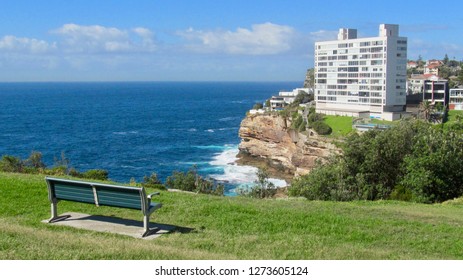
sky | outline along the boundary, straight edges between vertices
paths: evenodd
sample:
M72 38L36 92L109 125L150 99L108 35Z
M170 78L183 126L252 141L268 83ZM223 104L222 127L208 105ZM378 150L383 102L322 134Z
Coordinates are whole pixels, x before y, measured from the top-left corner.
M65 81L299 81L303 82L307 68L313 68L314 46L315 41L335 40L339 28L356 28L360 37L376 37L380 23L399 24L400 36L408 37L408 59L441 59L447 54L450 59L463 60L463 17L459 14L463 7L463 1L446 1L436 4L435 0L335 1L285 0L162 0L65 0L0 0L0 82Z

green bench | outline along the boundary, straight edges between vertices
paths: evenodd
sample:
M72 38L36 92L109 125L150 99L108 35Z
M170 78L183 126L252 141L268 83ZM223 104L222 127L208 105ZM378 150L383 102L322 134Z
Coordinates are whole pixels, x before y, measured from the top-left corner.
M62 200L94 204L97 206L108 206L125 208L141 210L144 217L143 221L144 227L144 232L142 236L145 237L150 233L149 223L150 215L156 210L162 207L162 203L151 202L151 197L160 193L154 193L147 196L144 187L129 187L89 182L45 177L48 187L48 195L51 206L51 218L47 221L51 223L67 218L58 216L57 209L57 203Z

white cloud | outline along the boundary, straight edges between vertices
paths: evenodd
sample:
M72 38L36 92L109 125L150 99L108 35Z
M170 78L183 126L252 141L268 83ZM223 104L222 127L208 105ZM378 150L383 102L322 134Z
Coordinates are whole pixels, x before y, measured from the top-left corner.
M99 53L116 53L139 52L150 52L155 50L154 36L152 32L148 29L140 27L134 29L130 31L120 29L112 27L106 27L98 25L84 26L70 23L72 24L66 24L51 33L60 35L63 39L63 41L60 45L61 50L66 52Z
M292 27L270 23L252 25L252 29L239 28L235 31L222 31L224 30L209 31L195 30L191 28L185 31L176 32L176 33L192 43L186 47L194 51L208 53L221 53L245 55L270 55L282 53L291 49L291 42L295 32Z
M338 31L332 31L322 30L318 30L320 31L311 32L310 35L312 39L313 42L322 41L338 40L337 39L337 37Z
M0 50L4 52L27 53L31 54L45 53L56 48L54 43L51 44L46 41L28 38L19 38L11 35L7 35L0 39Z

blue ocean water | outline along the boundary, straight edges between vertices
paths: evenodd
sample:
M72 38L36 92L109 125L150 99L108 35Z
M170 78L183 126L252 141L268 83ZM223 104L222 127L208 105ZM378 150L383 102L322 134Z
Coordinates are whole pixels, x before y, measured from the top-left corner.
M70 161L70 165L81 171L92 169L107 169L111 179L120 182L129 182L131 177L140 182L144 176L156 172L163 181L175 171L186 171L193 165L197 165L199 173L228 183L229 189L253 179L254 169L233 165L240 140L238 136L239 125L245 114L256 102L262 102L279 91L291 89L300 86L298 82L273 82L269 83L239 82L115 82L111 83L0 83L0 155L11 155L27 158L33 150L41 152L47 165L52 166L56 158L60 158L63 152Z

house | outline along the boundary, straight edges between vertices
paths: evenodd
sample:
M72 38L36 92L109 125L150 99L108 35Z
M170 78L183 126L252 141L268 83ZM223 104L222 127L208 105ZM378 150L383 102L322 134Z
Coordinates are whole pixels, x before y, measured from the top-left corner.
M446 80L440 79L438 80L427 80L424 82L423 93L423 100L426 100L430 102L434 105L441 102L444 107L448 105L449 103L449 90L448 81Z
M418 67L418 63L414 61L410 61L408 62L407 63L407 69L414 69Z
M449 109L452 110L463 110L463 86L460 86L457 88L450 89L449 98Z
M312 90L308 88L297 88L290 91L280 91L278 96L273 96L270 100L270 104L271 110L278 110L283 108L287 105L292 103L295 99L299 93L304 92L308 94L312 93Z
M425 81L435 81L440 80L438 76L434 74L412 74L407 84L408 92L409 96L411 94L422 94L424 89Z
M440 65L436 64L431 64L424 67L424 74L430 74L437 75L438 77L439 73L439 69Z

